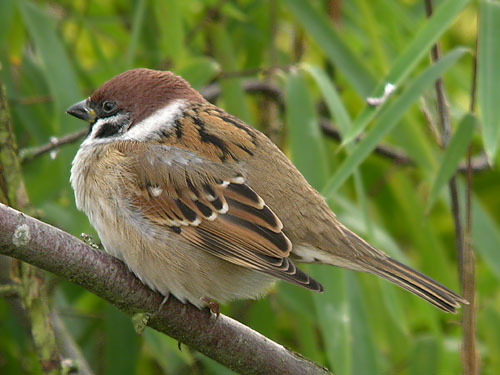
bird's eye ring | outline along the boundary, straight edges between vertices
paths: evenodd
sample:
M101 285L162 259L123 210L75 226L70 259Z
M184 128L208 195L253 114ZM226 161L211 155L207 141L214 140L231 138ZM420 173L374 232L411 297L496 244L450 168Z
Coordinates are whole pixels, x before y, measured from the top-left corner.
M103 110L107 113L109 113L113 112L116 108L116 104L113 102L109 101L105 101L102 105Z

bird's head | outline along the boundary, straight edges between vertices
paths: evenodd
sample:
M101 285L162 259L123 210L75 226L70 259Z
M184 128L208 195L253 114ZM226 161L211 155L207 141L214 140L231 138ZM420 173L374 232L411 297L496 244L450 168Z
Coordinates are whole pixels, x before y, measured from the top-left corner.
M170 126L181 116L185 108L192 104L203 102L204 98L183 79L170 72L158 71L147 69L133 69L116 76L105 83L88 98L75 104L67 109L67 113L90 123L91 128L86 143L105 143L116 140L135 140L142 141L155 138L159 132L165 131Z

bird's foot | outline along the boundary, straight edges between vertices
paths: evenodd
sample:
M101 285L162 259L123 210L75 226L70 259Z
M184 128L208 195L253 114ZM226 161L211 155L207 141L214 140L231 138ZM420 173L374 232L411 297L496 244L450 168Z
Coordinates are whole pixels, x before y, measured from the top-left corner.
M104 250L104 249L101 244L97 244L91 236L85 233L81 233L80 238L88 245L97 250Z
M205 297L203 297L202 300L206 305L211 313L211 314L216 316L216 321L219 317L220 313L220 308L219 304Z

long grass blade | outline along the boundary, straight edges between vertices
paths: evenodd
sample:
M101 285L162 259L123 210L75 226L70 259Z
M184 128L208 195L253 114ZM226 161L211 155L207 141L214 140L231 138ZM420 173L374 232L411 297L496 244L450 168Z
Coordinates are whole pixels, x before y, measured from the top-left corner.
M432 46L447 29L470 0L447 0L440 5L425 25L419 29L404 51L397 59L389 72L386 76L378 85L371 95L373 97L378 97L382 95L386 84L391 83L398 88L404 81L414 70L418 64L426 55ZM343 141L344 145L353 141L360 135L372 119L388 105L387 101L379 107L366 106L360 114L356 118L352 129Z
M284 0L288 7L293 14L334 65L339 69L361 96L365 96L369 94L375 85L375 81L372 75L364 65L361 59L355 55L347 44L340 37L326 17L313 7L313 3L309 1L295 0Z
M485 149L490 163L493 163L495 157L498 149L498 143L500 132L500 71L499 67L500 55L500 45L499 41L500 27L500 3L496 1L486 0L480 1L479 26L478 55L478 94L479 110L482 126L482 132Z
M378 143L398 122L411 105L418 99L429 86L461 57L465 54L466 49L462 48L456 48L445 56L437 63L429 67L423 72L411 83L401 96L394 100L391 104L380 116L373 127L367 134L363 140L355 147L353 151L344 161L329 180L323 192L326 197L331 196L341 185L368 156Z

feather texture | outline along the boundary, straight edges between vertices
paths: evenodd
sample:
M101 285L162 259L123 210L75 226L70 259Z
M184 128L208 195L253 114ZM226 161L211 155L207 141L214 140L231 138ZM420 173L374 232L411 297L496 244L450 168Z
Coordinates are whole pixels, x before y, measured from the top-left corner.
M129 171L140 183L129 187L128 192L132 206L153 224L169 228L195 248L209 253L239 266L268 274L294 284L317 291L322 291L321 285L298 269L289 258L293 245L283 232L283 226L280 220L251 187L247 185L244 176L233 166L224 168L210 161L199 158L181 149L160 145L134 146L134 155L125 155L131 161ZM119 149L121 153L130 153L130 144L122 143ZM147 174L150 169L154 174Z

